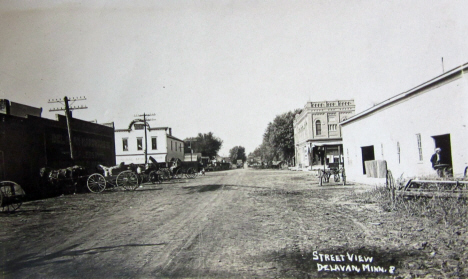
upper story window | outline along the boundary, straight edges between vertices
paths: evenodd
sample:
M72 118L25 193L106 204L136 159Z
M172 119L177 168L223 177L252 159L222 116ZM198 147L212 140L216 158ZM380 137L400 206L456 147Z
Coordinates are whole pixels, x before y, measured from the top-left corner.
M182 151L182 145L183 144L179 143L179 151Z
M329 131L336 131L337 129L337 124L330 124L328 125Z
M321 121L319 120L317 120L315 124L316 126L316 135L321 135Z
M142 145L142 138L137 138L137 150L143 150Z
M157 150L157 137L153 137L151 138L152 142L152 150Z
M128 138L123 138L122 141L123 151L128 151Z
M173 142L171 140L171 152L173 149Z
M134 129L137 130L143 130L144 128L144 124L134 124Z

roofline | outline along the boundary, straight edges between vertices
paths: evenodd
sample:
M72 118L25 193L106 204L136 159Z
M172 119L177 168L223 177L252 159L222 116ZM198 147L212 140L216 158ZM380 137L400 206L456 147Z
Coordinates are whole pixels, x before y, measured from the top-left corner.
M384 108L394 104L400 101L413 96L431 87L443 82L456 78L457 75L463 75L468 69L468 63L466 63L453 69L421 84L409 90L394 96L372 107L367 109L340 123L341 126L348 124L380 110Z
M148 131L159 130L166 130L170 127L157 127L151 128L152 127L148 128ZM132 129L128 129L128 128L126 129L115 129L115 132L128 132L132 131Z
M168 134L167 137L167 138L171 138L176 140L181 141L185 143L184 141L178 138Z

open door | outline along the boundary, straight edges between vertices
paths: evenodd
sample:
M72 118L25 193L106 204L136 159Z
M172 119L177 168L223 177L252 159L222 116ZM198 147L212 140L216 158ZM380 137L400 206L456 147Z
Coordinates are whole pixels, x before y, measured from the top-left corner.
M374 149L374 145L370 146L361 147L362 154L362 158L363 174L366 174L365 161L374 160L375 160Z
M435 144L434 149L438 147L441 148L440 158L441 160L441 164L447 164L451 166L452 166L452 157L451 152L452 154L451 147L450 138L450 134L443 134L445 135L432 136L433 139Z

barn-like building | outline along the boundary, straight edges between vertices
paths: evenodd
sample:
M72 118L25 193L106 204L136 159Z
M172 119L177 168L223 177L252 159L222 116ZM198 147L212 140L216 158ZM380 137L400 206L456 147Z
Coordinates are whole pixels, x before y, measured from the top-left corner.
M464 64L409 90L384 101L340 123L342 128L346 175L349 180L367 183L382 183L385 179L377 172L369 173L365 161L377 161L386 165L396 179L401 176L405 178L437 175L431 164L431 158L436 147L442 148L441 163L448 165L452 168L454 176L463 176L468 163L467 133L468 117L466 111L468 107L468 64Z

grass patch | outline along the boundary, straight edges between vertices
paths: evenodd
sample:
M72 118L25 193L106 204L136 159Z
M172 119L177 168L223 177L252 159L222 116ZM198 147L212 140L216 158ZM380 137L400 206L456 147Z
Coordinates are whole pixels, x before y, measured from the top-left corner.
M468 227L468 221L466 217L468 215L468 202L466 198L453 198L434 195L433 197L408 197L401 194L392 192L392 189L381 186L372 189L372 190L357 194L354 194L360 203L374 203L379 205L384 211L396 211L409 216L414 216L428 219L438 224L443 224L447 227L452 226Z

